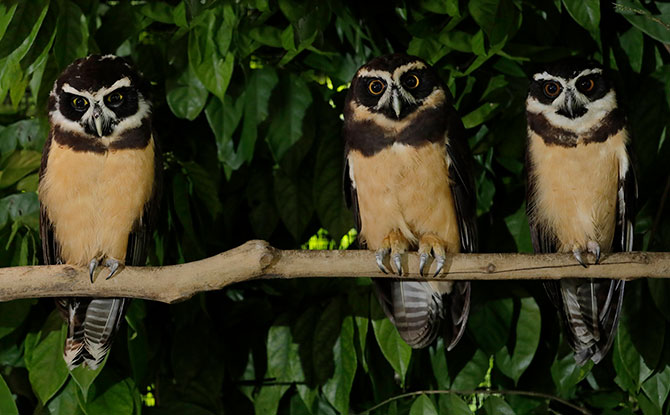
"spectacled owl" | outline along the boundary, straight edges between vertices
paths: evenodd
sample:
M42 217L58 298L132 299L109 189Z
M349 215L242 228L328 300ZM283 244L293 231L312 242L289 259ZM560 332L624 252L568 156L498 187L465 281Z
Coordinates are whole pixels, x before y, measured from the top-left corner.
M112 55L96 55L77 60L67 67L56 81L49 97L48 106L50 131L44 147L39 177L40 225L44 260L46 264L69 264L88 267L92 283L97 268L101 265L108 267L108 279L123 265L144 265L158 203L161 166L160 155L152 130L151 105L148 95L148 84L126 60ZM69 325L63 355L70 369L83 364L93 370L103 361L122 320L129 300L122 298L73 298L59 298L55 302Z
M389 272L385 263L390 257L399 277L403 275L402 254L415 248L420 255L419 273L423 274L431 256L436 264L435 276L442 271L447 253L476 252L477 246L475 189L471 169L471 157L460 118L453 107L451 96L434 69L420 58L401 54L393 54L375 58L357 70L345 100L343 133L345 144L345 194L354 214L360 245L375 252L377 266L385 273ZM453 348L462 335L468 318L470 303L470 282L404 281L400 279L373 279L376 294L385 313L397 328L402 338L413 348L425 347L434 340L442 324L448 349Z
M633 246L633 226L637 186L629 155L629 136L624 113L618 106L614 88L603 68L596 63L579 60L569 60L556 63L533 75L526 103L528 136L526 158L527 186L527 209L534 251L543 253L571 252L579 263L586 267L582 254L588 252L593 254L597 265L602 252L631 251ZM559 312L569 344L574 349L576 361L581 365L590 360L597 364L610 348L616 332L624 291L625 281L598 279L585 280L565 279L545 283L545 288Z

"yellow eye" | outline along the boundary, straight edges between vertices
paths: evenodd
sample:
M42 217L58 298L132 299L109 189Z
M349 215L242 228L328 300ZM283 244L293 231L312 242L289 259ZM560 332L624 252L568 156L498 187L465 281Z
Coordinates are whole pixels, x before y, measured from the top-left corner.
M381 94L384 90L385 88L385 84L381 81L377 79L373 79L368 85L368 88L369 92L373 95L377 95Z
M118 92L114 92L108 95L107 94L106 100L109 105L110 106L115 107L120 105L123 101L123 95Z
M416 74L412 74L405 78L404 84L407 88L412 89L419 87L420 81Z
M588 79L583 79L578 81L577 85L578 89L582 92L590 92L594 89L595 83L593 79L587 78Z
M83 111L87 109L89 105L89 103L87 99L83 97L79 96L76 96L78 97L74 97L71 101L71 104L74 109L78 111Z
M544 84L543 90L545 95L550 98L554 98L558 96L559 95L561 91L561 87L558 83L553 81L549 81Z

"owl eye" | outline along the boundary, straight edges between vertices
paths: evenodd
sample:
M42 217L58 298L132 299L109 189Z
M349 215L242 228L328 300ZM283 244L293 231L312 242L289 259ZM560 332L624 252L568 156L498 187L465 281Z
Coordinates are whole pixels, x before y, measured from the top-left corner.
M594 80L590 78L585 78L587 79L582 79L578 81L577 86L578 90L584 93L586 93L591 92L594 88L595 84Z
M411 74L404 80L404 84L407 88L412 89L419 87L420 81L416 74Z
M384 90L385 88L385 84L381 81L377 79L370 81L369 85L368 83L368 88L369 92L373 95L377 95L381 94Z
M78 111L84 111L88 108L89 104L88 100L86 98L78 96L79 97L75 97L71 100L71 104L74 109Z
M112 107L118 107L122 103L124 98L122 94L118 92L114 92L106 96L106 98L107 104Z
M550 98L554 98L558 96L560 94L561 90L561 86L557 82L551 81L549 81L545 83L543 87L543 91L546 96Z

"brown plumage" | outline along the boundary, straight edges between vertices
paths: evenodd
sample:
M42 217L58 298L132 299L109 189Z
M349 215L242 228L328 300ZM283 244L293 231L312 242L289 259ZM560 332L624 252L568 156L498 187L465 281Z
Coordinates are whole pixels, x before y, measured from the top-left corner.
M629 138L623 113L617 106L615 93L600 67L590 62L568 61L553 65L533 77L527 102L528 140L526 157L527 171L527 210L535 252L572 252L580 263L586 267L581 255L587 251L595 254L597 263L601 253L632 250L634 209L636 190L635 178L628 154ZM624 282L612 280L568 280L545 283L548 294L558 309L569 344L574 349L577 362L583 364L590 359L597 363L602 359L611 346L616 330L624 292Z
M64 263L89 267L92 281L99 263L110 267L108 278L122 265L144 265L147 245L151 238L151 231L158 203L161 166L159 151L151 131L151 108L145 84L135 70L123 59L107 55L83 58L70 65L56 82L49 99L50 133L44 148L40 172L39 197L41 208L41 232L44 260L46 264ZM64 352L65 361L71 369L83 363L93 370L103 361L122 319L129 300L121 298L60 298L55 302L69 325Z
M345 171L345 193L354 213L361 246L376 251L377 262L381 270L387 273L386 258L390 256L398 274L402 276L401 255L410 249L418 249L422 258L421 273L431 252L435 259L436 273L440 272L447 252L475 252L477 247L474 184L470 171L470 154L463 137L463 127L451 103L450 96L434 70L419 58L396 54L376 58L359 69L352 82L344 107ZM408 344L416 348L425 347L433 341L443 320L446 343L451 350L463 334L469 312L470 282L401 281L373 280L376 293L385 312Z

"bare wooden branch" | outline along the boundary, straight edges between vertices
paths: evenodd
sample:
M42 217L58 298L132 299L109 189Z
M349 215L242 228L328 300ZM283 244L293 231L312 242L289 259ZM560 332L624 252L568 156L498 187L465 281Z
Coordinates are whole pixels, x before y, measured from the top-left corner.
M109 280L105 280L107 269L103 267L96 272L96 281L91 285L86 268L66 265L0 268L0 301L25 298L69 296L122 297L139 298L171 303L187 299L199 292L217 290L232 284L262 278L349 277L398 277L381 273L377 268L372 251L332 251L277 250L264 241L253 240L233 249L203 260L177 265L161 267L126 267ZM608 278L629 280L643 277L658 278L670 278L670 253L652 252L632 252L626 253L604 254L599 265L594 265L584 268L577 263L571 254L551 254L537 255L510 253L482 254L459 254L449 255L442 274L435 278L441 280L503 280L581 278ZM415 252L403 256L403 269L412 271L401 278L414 279L432 279L418 276L419 257Z

